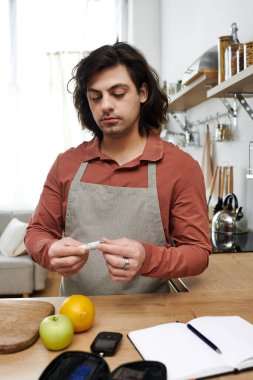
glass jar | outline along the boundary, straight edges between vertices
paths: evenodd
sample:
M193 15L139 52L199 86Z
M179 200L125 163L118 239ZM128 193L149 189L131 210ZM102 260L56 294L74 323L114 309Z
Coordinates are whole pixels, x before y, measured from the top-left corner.
M253 65L253 41L251 41L249 42L244 44L244 69L245 69L250 66Z
M237 73L237 57L238 43L234 43L228 47L228 78L230 78Z
M225 36L222 36L218 38L218 83L220 83L224 81L225 79L225 66L226 68L225 61L225 53L227 48L231 43L231 36L229 35Z
M240 43L239 45L238 43L238 48L236 54L237 69L237 73L238 73L244 69L244 45Z

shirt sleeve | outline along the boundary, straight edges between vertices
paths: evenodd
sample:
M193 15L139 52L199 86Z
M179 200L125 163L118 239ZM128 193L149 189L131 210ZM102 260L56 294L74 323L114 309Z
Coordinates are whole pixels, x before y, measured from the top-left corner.
M59 155L51 168L46 179L40 199L29 223L25 237L25 243L28 253L36 263L50 270L50 265L48 257L48 251L50 247L54 242L62 237L64 226L62 211L62 204L61 185L58 176L58 171Z
M160 247L145 242L143 243L146 253L146 257L140 272L141 275L157 278L173 278L197 275L203 272L207 267L211 250L208 215L203 175L198 163L195 160L192 168L175 185L173 192L173 199L171 203L170 210L169 225L168 229L174 244L168 242L166 246Z

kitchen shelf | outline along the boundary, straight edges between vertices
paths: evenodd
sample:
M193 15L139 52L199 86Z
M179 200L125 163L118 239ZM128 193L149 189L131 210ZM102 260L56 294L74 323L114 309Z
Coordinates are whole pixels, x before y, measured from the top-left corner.
M219 98L230 98L235 96L235 94L241 94L245 97L249 96L253 97L253 66L249 66L249 67L235 75L227 80L212 88L207 91L207 97L210 98L218 97Z
M217 73L209 72L205 72L207 73L202 74L193 82L189 85L183 88L178 92L174 95L170 95L169 111L170 113L179 112L183 112L190 108L191 108L201 103L207 99L207 92L209 88L217 84Z

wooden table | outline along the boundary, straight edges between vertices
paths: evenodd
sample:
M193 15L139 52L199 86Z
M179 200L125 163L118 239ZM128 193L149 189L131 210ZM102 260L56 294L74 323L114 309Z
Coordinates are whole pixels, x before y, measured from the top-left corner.
M189 277L173 280L172 283L178 291L202 292L203 291L215 291L219 292L224 291L231 291L240 290L245 291L249 290L253 291L253 253L215 253L210 256L209 266L200 276Z
M76 334L72 343L67 350L78 350L89 351L90 343L98 332L104 330L121 331L124 335L123 340L117 354L113 357L106 359L111 369L125 362L139 360L141 359L138 353L127 338L127 333L132 330L146 327L162 323L178 321L186 322L194 317L208 315L238 315L253 323L253 291L247 289L242 291L226 292L197 292L139 295L109 296L97 296L91 297L95 303L96 313L95 325L87 332ZM11 354L0 355L0 379L17 380L33 380L37 379L43 370L53 358L59 354L59 352L52 352L46 349L41 340L39 338L34 345L23 351ZM217 379L232 380L230 379L245 380L253 379L253 371L232 375L217 377ZM40 298L40 299L54 304L57 312L63 298ZM27 302L33 302L34 299L26 299Z

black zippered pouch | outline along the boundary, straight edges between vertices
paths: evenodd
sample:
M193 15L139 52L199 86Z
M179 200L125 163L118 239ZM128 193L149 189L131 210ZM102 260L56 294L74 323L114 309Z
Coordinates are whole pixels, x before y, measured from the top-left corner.
M39 378L39 380L111 380L110 370L107 363L103 359L98 356L93 354L80 351L67 351L60 354L52 360L49 364L45 369Z
M139 361L123 364L118 367L111 372L107 363L103 358L91 353L80 351L67 351L60 354L52 360L39 377L39 380L167 380L167 374L165 364L155 361Z
M143 360L144 361L139 361L123 364L115 369L112 373L112 380L167 380L167 371L165 365L162 363L157 361Z

